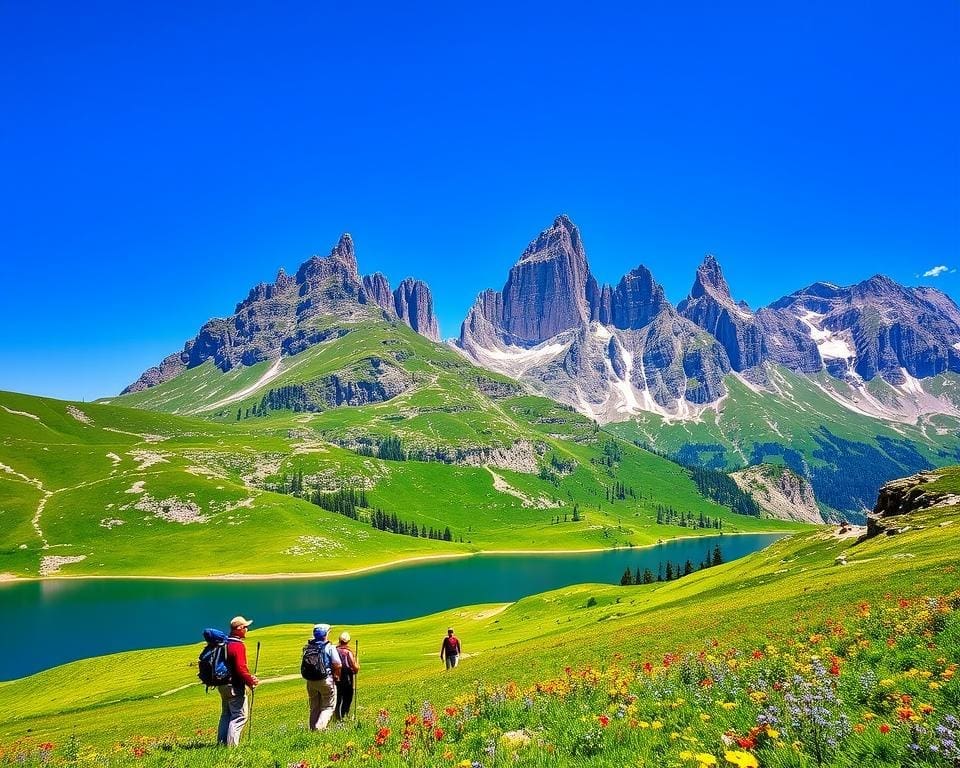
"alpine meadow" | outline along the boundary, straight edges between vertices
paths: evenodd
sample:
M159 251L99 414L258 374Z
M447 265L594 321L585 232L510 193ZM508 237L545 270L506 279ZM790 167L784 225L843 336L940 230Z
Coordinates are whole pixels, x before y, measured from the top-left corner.
M447 5L130 6L110 1L79 9L62 4L0 7L0 100L11 117L0 132L0 240L6 288L0 316L0 767L49 768L731 768L960 768L960 189L960 7L835 6Z

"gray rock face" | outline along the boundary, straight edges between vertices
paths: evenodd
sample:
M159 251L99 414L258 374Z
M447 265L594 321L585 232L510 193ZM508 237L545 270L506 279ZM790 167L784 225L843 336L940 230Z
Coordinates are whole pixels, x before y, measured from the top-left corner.
M817 504L812 486L806 478L785 467L761 464L745 468L730 475L740 488L751 495L767 516L779 519L820 524L827 522Z
M905 372L918 380L949 371L960 372L960 353L955 346L960 340L960 310L949 297L933 288L910 288L902 286L885 276L878 275L845 289L825 283L816 283L774 303L770 309L782 316L801 319L826 341L818 346L830 372L839 377L852 376L868 381L879 375L888 383L899 385L906 381Z
M590 310L586 296L586 285L590 277L585 254L578 230L566 216L560 216L529 245L511 270L502 294L502 305L498 325L521 345L535 345L564 331L590 320Z
M399 285L393 294L394 305L396 316L420 334L435 341L439 341L439 330L436 318L434 314L432 296L429 288L424 282L410 278L405 278Z
M711 402L724 394L723 375L731 369L727 356L717 340L677 314L647 268L641 265L623 277L615 288L598 284L589 270L580 234L568 217L560 217L529 245L513 268L502 292L484 291L478 297L463 324L458 346L483 366L520 378L541 392L606 421L644 410L659 410L666 414L683 414L693 407Z
M765 359L763 326L745 304L734 301L719 264L712 254L706 257L697 271L695 282L687 299L680 303L678 310L681 315L713 335L723 345L734 371L744 371L760 364Z
M332 333L342 335L342 329L318 329L309 320L317 316L334 316L342 320L359 320L370 317L370 305L376 306L387 319L401 321L434 341L439 337L430 290L424 282L407 279L394 294L385 277L379 273L360 278L352 238L345 233L327 257L313 256L301 265L295 276L288 276L281 268L274 283L258 283L228 318L214 318L203 325L195 338L187 342L182 351L168 356L157 366L147 370L123 393L139 391L171 379L185 370L211 360L224 372L238 365L248 366L283 355L297 354L313 344L328 340ZM347 397L346 401L362 396L356 393Z
M395 312L394 305L394 297L387 279L382 273L378 272L371 275L363 277L363 290L360 299L366 303L372 303L377 305L389 313Z

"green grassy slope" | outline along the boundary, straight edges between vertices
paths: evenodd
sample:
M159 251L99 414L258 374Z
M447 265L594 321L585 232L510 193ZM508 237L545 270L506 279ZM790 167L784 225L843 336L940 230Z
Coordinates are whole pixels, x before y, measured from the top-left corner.
M432 701L439 708L475 691L475 679L491 684L514 681L521 687L563 674L564 666L591 665L602 670L621 654L625 665L652 659L658 667L662 654L702 648L713 639L721 649L783 647L797 627L822 627L824 619L851 617L860 603L947 593L960 587L955 552L960 540L960 507L925 510L903 517L906 533L859 543L820 531L796 535L743 559L669 583L629 587L583 585L531 597L505 607L477 606L395 624L350 628L361 641L364 670L360 685L360 729L335 730L316 738L303 733L305 710L301 683L295 674L306 626L259 628L249 639L263 641L260 676L271 680L257 692L256 734L241 758L249 765L283 764L302 759L325 762L328 752L341 752L349 740L372 744L377 709L419 711L421 701ZM83 661L0 686L0 744L23 738L63 743L73 732L89 751L109 757L113 744L121 744L116 760L130 759L129 744L148 743L149 764L198 765L229 764L202 749L160 750L158 743L208 743L218 704L191 682L198 645L124 654ZM469 656L454 674L441 673L435 646L445 625L455 622ZM953 468L943 481L960 492L960 470ZM908 653L896 664L920 664L918 655ZM507 729L502 721L488 723L487 734ZM840 566L834 560L843 552L849 564ZM564 764L583 764L568 755ZM580 728L575 715L569 727ZM813 765L794 761L782 765Z
M543 399L518 396L493 400L463 386L460 397L477 404L465 428L459 429L461 413L422 409L397 422L398 410L409 405L384 403L312 413L274 412L261 418L218 421L101 404L76 404L0 392L0 573L16 575L182 575L309 573L345 570L417 556L458 554L479 549L577 549L648 543L675 535L712 532L655 524L657 503L722 519L725 532L785 529L791 526L737 515L698 495L690 478L678 465L624 443L617 461L608 460L603 451L612 439L583 418ZM446 542L376 531L367 522L330 513L303 499L274 491L284 475L301 471L314 489L366 487L370 503L421 527L451 527L455 541ZM381 460L338 446L377 436L400 435L410 446L468 450L492 449L523 441L534 463L531 473L442 462ZM609 503L606 491L617 481L634 489L633 496ZM568 461L566 474L533 474L553 458ZM443 424L451 425L446 444L438 435ZM425 379L428 394L439 374ZM211 526L228 533L211 537ZM575 506L583 520L572 521Z
M718 411L707 410L699 422L667 423L652 413L632 421L608 425L608 431L678 457L683 463L730 469L764 462L785 464L810 479L819 502L831 509L857 513L873 506L877 490L884 482L917 471L956 462L960 448L960 423L946 416L928 417L916 425L887 423L852 411L837 403L812 381L783 369L774 369L773 380L780 391L778 396L752 389L735 377L725 379L729 394Z

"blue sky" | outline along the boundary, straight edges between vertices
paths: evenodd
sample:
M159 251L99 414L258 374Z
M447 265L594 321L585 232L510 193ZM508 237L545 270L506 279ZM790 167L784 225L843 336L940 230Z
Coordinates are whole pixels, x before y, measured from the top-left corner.
M362 272L383 271L394 283L411 274L431 284L443 335L453 336L478 291L501 285L525 244L563 211L581 227L594 274L611 283L640 262L649 266L674 302L686 295L704 252L716 253L737 296L757 307L818 279L847 284L881 272L907 284L928 283L960 298L960 196L960 5L954 2L734 3L550 4L246 4L22 3L0 0L0 248L4 289L0 310L0 388L77 399L112 395L189 338L211 316L228 314L252 285L331 247L342 230L353 233ZM948 269L935 277L921 276L939 265Z

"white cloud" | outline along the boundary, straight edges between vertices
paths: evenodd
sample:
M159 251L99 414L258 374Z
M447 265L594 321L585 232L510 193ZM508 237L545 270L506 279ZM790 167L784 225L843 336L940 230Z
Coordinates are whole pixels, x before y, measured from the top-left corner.
M943 265L939 265L930 269L923 273L923 276L933 278L937 277L941 274L948 271L948 267Z

